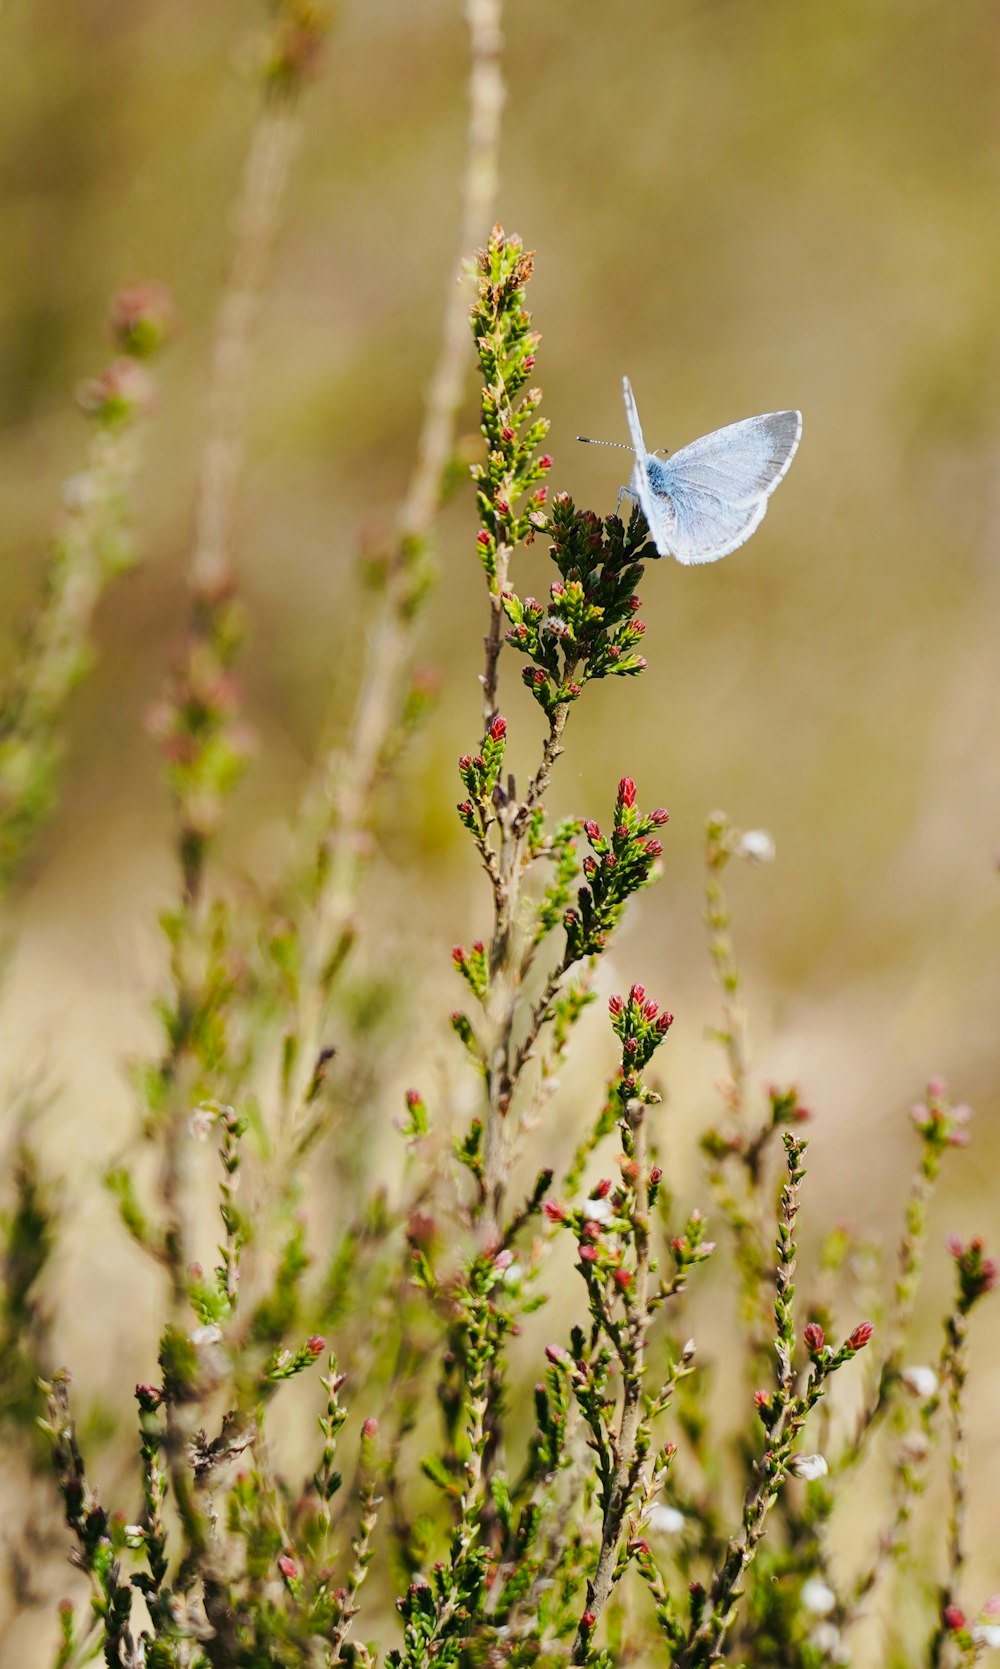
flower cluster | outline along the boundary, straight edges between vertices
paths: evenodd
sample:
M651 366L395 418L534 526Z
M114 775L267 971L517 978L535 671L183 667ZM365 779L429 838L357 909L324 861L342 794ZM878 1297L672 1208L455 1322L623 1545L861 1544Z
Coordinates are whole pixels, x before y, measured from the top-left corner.
M635 590L643 571L640 560L645 548L644 524L636 511L627 530L616 516L603 523L592 511L580 512L566 493L556 494L546 528L552 540L551 557L561 576L552 582L546 605L529 596L522 600L509 588L502 595L503 608L512 624L505 641L530 659L522 674L524 683L546 713L579 697L586 682L614 675L634 675L645 669L645 659L635 651L647 629L636 613L640 605Z
M626 900L650 880L653 867L664 848L653 832L668 822L668 813L661 808L644 815L636 804L636 787L633 779L624 776L619 783L612 832L606 837L592 819L582 824L594 855L585 859L582 867L587 883L578 890L576 906L567 910L562 918L566 933L566 961L576 960L599 951L619 919Z

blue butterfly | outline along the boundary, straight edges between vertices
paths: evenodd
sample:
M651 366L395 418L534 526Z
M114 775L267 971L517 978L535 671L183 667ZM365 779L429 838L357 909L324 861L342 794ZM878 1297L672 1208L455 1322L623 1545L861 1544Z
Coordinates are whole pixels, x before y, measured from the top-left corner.
M618 495L630 493L639 501L658 555L671 555L684 565L713 562L735 550L750 537L765 516L769 497L787 472L801 438L802 419L799 411L782 411L748 418L707 434L665 459L647 451L629 378L623 377L624 400L635 460L631 484Z

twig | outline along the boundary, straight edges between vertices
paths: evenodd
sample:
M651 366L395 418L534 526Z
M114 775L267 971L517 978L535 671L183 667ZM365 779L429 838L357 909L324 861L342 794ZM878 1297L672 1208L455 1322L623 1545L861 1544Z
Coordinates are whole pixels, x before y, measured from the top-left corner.
M450 277L440 353L430 386L414 470L400 513L381 610L369 641L346 747L328 757L306 794L306 805L320 800L327 806L321 845L324 870L313 905L301 984L301 1011L296 1018L297 1063L285 1098L290 1117L299 1117L315 1060L322 1045L331 980L352 939L355 904L362 863L363 832L389 737L400 716L401 686L411 651L420 601L427 588L426 548L441 501L443 473L452 447L455 419L461 397L468 330L467 285ZM504 88L500 64L501 0L466 0L471 54L468 131L459 240L460 260L464 261L491 222L496 191Z

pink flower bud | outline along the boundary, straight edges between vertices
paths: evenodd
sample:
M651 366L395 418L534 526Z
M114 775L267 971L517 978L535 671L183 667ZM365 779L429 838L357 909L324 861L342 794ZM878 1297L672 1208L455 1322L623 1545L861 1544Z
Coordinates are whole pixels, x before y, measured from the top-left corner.
M874 1333L874 1325L868 1321L864 1321L855 1327L847 1342L850 1349L856 1351L867 1345Z
M505 425L501 431L501 438L508 443L515 438L515 432L513 428Z
M653 1166L649 1174L649 1181L652 1186L660 1183L662 1179L662 1168L658 1166Z
M466 754L459 757L458 763L460 771L467 771L473 762L473 759L471 755Z
M664 808L661 807L654 810L650 815L649 821L656 826L665 826L669 821L669 812Z
M818 1323L810 1322L805 1326L803 1335L805 1344L810 1353L817 1353L823 1350L825 1343L825 1334L823 1329Z
M624 1008L624 999L619 995L615 994L609 998L608 1007L609 1013L612 1017L616 1017L622 1013Z
M663 848L662 842L655 839L650 839L641 843L649 857L654 858L662 854Z
M298 1575L298 1569L295 1560L288 1555L283 1555L278 1558L277 1563L278 1569L282 1576L287 1581L292 1581L296 1579Z
M650 998L643 1006L642 1013L644 1018L651 1021L655 1018L659 1010L659 1004Z
M507 729L507 720L499 714L493 719L489 728L489 735L494 742L498 742L505 737Z
M963 1629L966 1625L966 1618L964 1612L956 1605L952 1604L944 1608L942 1619L949 1630L956 1632Z
M495 500L495 508L498 515L504 518L508 517L510 513L510 506L507 500L501 499Z
M579 1256L582 1261L590 1263L595 1263L598 1258L598 1250L593 1244L584 1244L579 1247Z
M456 945L452 947L451 955L453 962L458 969L465 963L465 953L464 948L460 945Z
M629 777L625 777L620 780L618 790L618 803L625 807L631 807L635 804L636 792L636 786L634 780Z
M522 361L523 368L529 371L534 368L536 361L534 354L527 354Z
M595 1627L597 1619L595 1613L587 1609L582 1615L581 1620L581 1624L583 1628L589 1631Z
M406 1092L405 1099L406 1105L412 1109L421 1104L422 1099L419 1090L411 1089Z
M362 1424L361 1432L362 1438L369 1441L375 1438L378 1433L378 1421L373 1417L369 1416Z
M619 1268L614 1271L613 1280L620 1290L626 1291L633 1285L634 1277L632 1273L625 1269Z
M475 940L472 946L473 953L480 957L484 952L484 944L482 940Z
M563 1223L566 1219L566 1211L563 1205L554 1201L546 1201L543 1207L544 1214L549 1221L553 1223Z
M590 840L593 841L600 838L600 827L594 819L589 819L584 822L583 827L584 831Z
M669 1012L665 1011L659 1015L656 1024L656 1029L661 1035L665 1035L674 1022L674 1015Z
M313 1357L318 1357L322 1354L326 1347L326 1341L324 1337L320 1335L312 1335L307 1342L307 1349Z
M630 994L630 1000L640 1007L645 1001L645 988L643 984L637 983L631 987Z
M593 1193L593 1197L603 1199L607 1198L612 1189L612 1184L610 1179L601 1179L595 1188Z
M483 528L477 536L477 544L484 548L488 548L492 542L490 533Z
M543 454L538 461L538 466L540 470L547 471L552 467L553 461L552 457L547 454Z
M514 1261L514 1253L510 1248L504 1248L493 1259L493 1267L501 1272L511 1267Z

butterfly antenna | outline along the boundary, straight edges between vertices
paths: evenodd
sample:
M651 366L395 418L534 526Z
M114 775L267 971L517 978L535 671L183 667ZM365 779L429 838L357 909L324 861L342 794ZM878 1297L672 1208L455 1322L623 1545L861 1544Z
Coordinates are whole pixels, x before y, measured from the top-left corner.
M633 452L634 448L624 443L595 439L591 437L577 436L576 439L580 442L590 444L603 445L626 450Z

